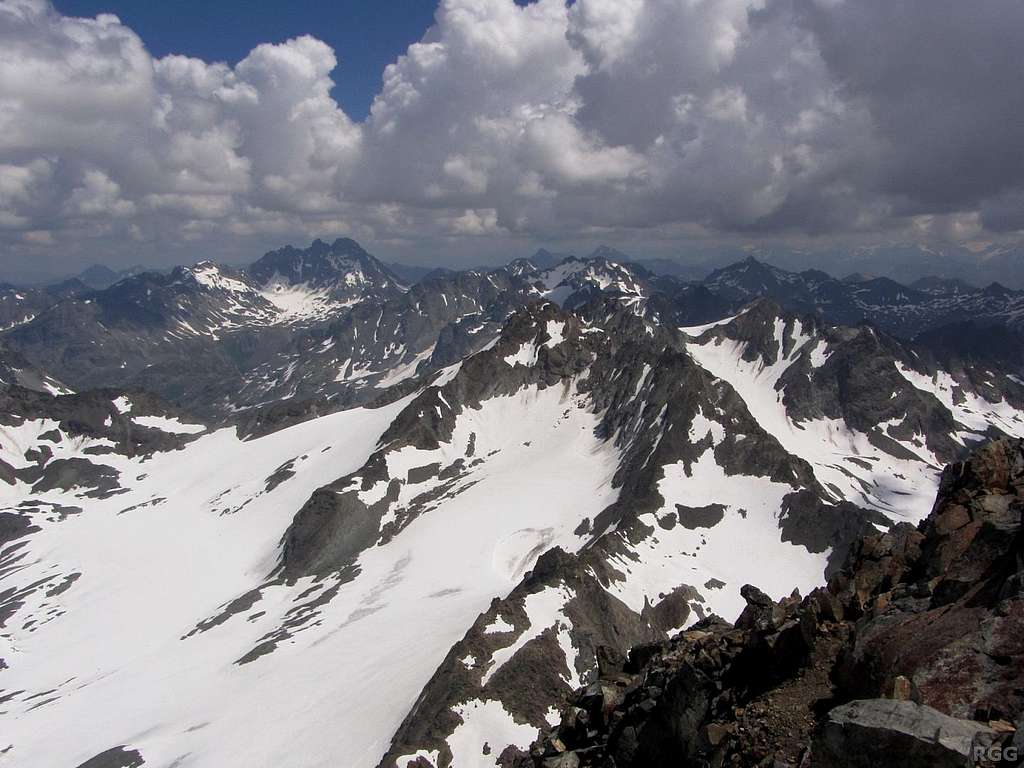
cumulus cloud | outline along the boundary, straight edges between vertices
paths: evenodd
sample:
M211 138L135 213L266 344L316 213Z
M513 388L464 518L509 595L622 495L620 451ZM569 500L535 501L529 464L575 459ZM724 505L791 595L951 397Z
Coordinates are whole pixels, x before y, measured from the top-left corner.
M1018 57L1024 46L1024 8L1018 0L634 0L539 0L523 7L512 0L441 0L433 26L385 71L368 120L354 123L330 95L338 59L329 46L311 36L257 46L235 66L175 55L154 59L139 36L113 15L82 19L61 16L47 0L0 0L0 240L9 259L49 253L138 253L140 248L215 252L232 238L253 237L260 245L295 237L346 232L380 243L421 244L485 238L551 239L624 232L660 237L908 236L960 240L1020 235L1024 224L1024 153L1019 135L1024 109Z

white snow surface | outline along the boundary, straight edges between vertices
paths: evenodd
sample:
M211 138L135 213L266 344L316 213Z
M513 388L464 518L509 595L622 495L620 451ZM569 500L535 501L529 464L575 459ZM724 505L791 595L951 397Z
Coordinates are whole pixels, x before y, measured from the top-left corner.
M44 579L44 588L31 593L0 634L0 654L10 667L2 672L5 693L17 693L4 705L1 765L24 766L76 765L111 747L123 744L142 751L148 765L210 766L243 765L315 766L333 764L327 757L341 753L335 726L341 712L335 689L353 685L327 634L322 644L280 648L271 663L233 664L267 631L274 628L298 592L311 584L271 588L253 611L266 610L265 616L247 622L244 615L202 634L182 639L198 622L218 612L218 607L261 583L276 564L279 541L295 512L325 479L353 470L367 457L383 429L407 400L379 410L356 409L311 421L254 441L242 442L228 429L200 437L184 449L143 460L105 454L97 460L117 467L129 492L103 500L82 500L60 492L33 496L52 503L83 506L83 512L51 524L37 518L42 530L28 538L28 555L0 577L0 589L24 587ZM267 494L264 480L286 459L295 457L295 476ZM2 486L0 504L14 505L27 489ZM80 577L64 593L46 598L45 592L76 572ZM32 422L17 430L23 436L53 425Z
M733 622L745 606L739 590L745 584L754 584L777 600L798 587L804 594L821 584L829 553L813 554L803 547L782 541L778 518L782 498L795 489L762 477L727 475L716 463L710 447L687 472L682 463L668 466L658 488L666 503L660 513L643 515L641 520L656 532L631 548L637 559L622 557L611 562L626 575L624 581L614 582L610 591L635 611L642 611L646 599L653 603L682 583L692 585L706 600L700 606L706 613L715 613ZM710 528L688 528L678 523L669 531L658 525L658 518L676 514L676 503L695 509L718 503L724 507L722 520ZM718 589L704 587L711 578L725 583Z
M464 721L449 738L448 743L452 753L452 768L494 768L497 764L497 758L506 745L514 745L525 751L537 737L537 729L529 724L518 724L500 701L475 699L459 706L455 711ZM484 755L479 737L481 733L490 734L491 743L501 746L489 755Z
M942 465L924 446L923 440L900 443L919 460L898 459L871 445L866 434L851 429L844 421L824 419L794 422L786 411L781 390L776 390L776 385L782 375L799 357L805 348L811 353L812 365L820 361L823 354L821 340L809 333L798 323L795 333L796 343L789 355L768 366L759 358L753 361L743 360L743 344L732 340L712 339L703 344L692 342L687 345L688 353L710 373L728 382L738 393L762 428L776 438L788 452L809 462L817 478L837 501L843 499L878 510L897 521L919 522L931 511ZM780 351L783 347L784 323L777 319L775 333Z
M573 533L581 518L594 516L616 497L610 483L618 453L593 435L598 416L585 410L575 389L555 387L492 399L458 416L454 439L436 451L404 451L388 456L392 477L430 460L463 457L471 431L482 463L472 469L462 492L417 518L386 544L368 549L358 559L360 573L270 654L243 665L234 663L278 627L314 581L264 585L261 600L218 625L187 637L197 623L220 613L220 607L264 583L277 562L280 538L314 488L357 469L407 399L379 410L356 409L310 421L254 441L240 442L230 429L200 436L183 450L142 460L103 456L120 470L127 493L83 505L84 511L28 537L27 556L0 580L0 588L23 587L45 579L44 587L30 594L0 636L0 654L11 667L3 673L5 691L22 691L5 704L4 758L17 766L75 765L117 744L140 750L149 765L374 768L406 713L442 659L494 596L508 594L540 554L554 544L574 552L585 541ZM484 704L467 707L461 737L472 743L482 732L528 745L537 734ZM266 493L266 478L291 457L296 475ZM81 577L60 595L45 598L45 591L75 572ZM4 504L15 502L21 488L4 491ZM45 494L46 501L70 503L66 494ZM332 577L318 584L321 591L336 585Z
M201 262L187 269L196 281L208 289L229 291L235 293L249 293L253 291L251 287L242 281L227 275L215 264L208 262Z
M960 433L963 438L972 432L976 434L984 433L990 425L994 425L1011 435L1024 437L1024 413L1003 400L993 403L963 389L950 374L944 371L939 371L931 377L924 375L897 363L896 368L915 388L933 395L948 408L956 420L967 429Z
M278 322L287 323L299 321L325 319L333 313L351 307L357 301L339 301L332 299L329 289L317 289L305 283L292 285L282 278L276 277L270 280L259 293L280 311Z

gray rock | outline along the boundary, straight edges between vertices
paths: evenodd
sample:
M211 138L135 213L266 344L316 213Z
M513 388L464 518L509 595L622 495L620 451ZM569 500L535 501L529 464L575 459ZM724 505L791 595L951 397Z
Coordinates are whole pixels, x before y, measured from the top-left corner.
M580 762L575 752L567 752L557 756L544 759L542 764L544 768L579 768Z
M93 757L81 764L78 768L139 768L145 762L141 754L136 750L129 749L123 746L118 746L105 751Z
M856 701L833 709L812 747L812 766L834 768L875 768L886 765L897 765L906 768L962 768L970 763L974 745L990 744L996 733L983 723L949 717L934 709L907 701L874 699Z

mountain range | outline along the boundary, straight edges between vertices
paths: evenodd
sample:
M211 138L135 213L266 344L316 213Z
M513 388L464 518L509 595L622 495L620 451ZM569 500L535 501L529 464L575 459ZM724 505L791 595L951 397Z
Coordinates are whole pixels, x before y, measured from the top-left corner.
M751 257L694 280L658 273L604 248L585 258L542 252L499 268L401 275L348 238L270 252L243 270L205 263L125 276L106 286L69 283L58 289L0 288L0 714L0 754L15 764L82 767L256 765L361 768L467 768L522 765L573 768L621 737L605 726L577 731L571 716L635 647L661 660L687 632L750 630L754 610L850 576L849 558L866 540L932 524L936 496L953 481L942 470L990 442L1024 438L1024 293L993 284L980 290L948 277L905 286L887 278L837 279L817 270L787 271ZM799 623L798 601L781 605L779 616ZM785 620L756 636L773 647ZM666 764L618 754L619 766Z

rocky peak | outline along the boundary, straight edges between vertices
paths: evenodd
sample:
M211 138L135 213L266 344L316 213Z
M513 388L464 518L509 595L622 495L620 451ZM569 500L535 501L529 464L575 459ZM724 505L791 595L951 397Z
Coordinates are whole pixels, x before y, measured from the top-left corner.
M994 766L1009 747L1024 748L1024 671L1020 663L1024 633L1024 594L1021 565L1024 500L1024 441L1006 439L993 442L945 470L934 510L918 529L906 524L861 539L827 587L774 602L751 584L741 590L747 606L734 626L711 616L665 642L635 647L620 670L606 670L563 709L560 723L533 747L531 758L519 765L552 768L602 766L658 768L678 764L680 757L700 766L802 765L811 768L852 768L869 765Z
M545 248L539 248L529 259L536 267L543 270L553 267L570 256L570 254L566 253L553 252Z
M748 304L733 320L705 331L698 341L704 342L708 339L726 339L743 345L743 359L748 360L761 360L767 367L791 356L799 343L806 343L807 338L820 334L822 323L814 315L805 315L784 311L778 303L769 298L759 298Z
M330 243L317 239L307 249L299 249L289 245L266 254L249 268L249 274L262 286L282 283L289 286L303 285L313 289L345 290L351 292L356 289L396 290L401 281L383 264L350 238L339 238Z
M509 263L506 268L508 272L514 276L532 280L538 279L542 270L548 267L540 267L536 261L532 258L520 258Z
M244 292L254 292L254 288L245 280L244 276L208 260L204 260L190 266L176 267L171 276L171 285L193 284L202 290L215 291Z
M630 257L624 253L616 249L606 245L600 245L589 255L588 259L609 261L621 263L627 263L631 261Z
M533 282L539 293L564 307L571 308L581 306L602 294L606 294L630 300L647 296L649 285L649 274L640 267L611 260L602 256L582 258L569 256L555 266L540 272Z
M742 296L769 295L773 289L777 288L780 282L791 281L790 274L758 260L752 255L742 261L716 270L704 281L707 286L731 293L736 297Z
M993 282L985 287L982 292L988 297L997 298L1005 298L1016 293L1008 288L997 282Z
M289 246L267 253L248 269L248 273L259 287L263 296L281 311L282 318L290 322L327 321L342 311L362 301L383 302L401 295L404 290L401 280L385 265L367 252L355 240L340 238L331 243L316 239L306 250Z

